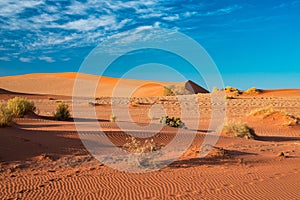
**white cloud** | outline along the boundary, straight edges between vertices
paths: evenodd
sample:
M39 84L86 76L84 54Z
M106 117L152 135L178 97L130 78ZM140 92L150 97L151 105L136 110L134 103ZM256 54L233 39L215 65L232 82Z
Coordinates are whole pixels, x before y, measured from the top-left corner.
M241 9L242 7L238 5L232 5L234 6L230 6L213 11L211 11L201 14L198 15L202 16L211 16L224 15L232 13L233 11Z
M116 24L116 20L114 16L102 16L98 18L97 18L93 16L86 19L81 19L74 21L68 22L64 24L61 25L57 24L50 25L49 28L59 28L69 30L88 31L94 30L100 27L111 26L115 25Z
M0 57L0 61L10 61L10 58L5 56L4 57Z
M31 59L30 58L20 57L20 59L18 59L22 62L26 62L27 63L31 62Z
M55 60L53 58L45 56L41 56L40 58L39 56L39 60L40 60L50 63L55 62Z
M29 8L33 8L44 3L44 1L38 0L1 0L0 3L0 16L6 17L13 16L13 15L21 13L24 9Z
M177 14L176 14L172 16L167 16L162 18L163 20L170 21L174 21L180 19L179 15Z

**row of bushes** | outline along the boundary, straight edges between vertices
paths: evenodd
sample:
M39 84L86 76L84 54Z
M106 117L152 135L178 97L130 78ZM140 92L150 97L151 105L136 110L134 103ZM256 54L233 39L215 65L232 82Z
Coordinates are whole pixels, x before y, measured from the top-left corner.
M212 90L213 94L214 92L223 91L224 91L228 93L232 93L236 95L243 94L241 93L246 94L258 94L262 92L263 91L254 87L252 87L244 91L240 91L239 89L229 86L226 86L225 89L219 89L215 87Z
M33 102L27 101L26 99L18 97L16 97L12 99L9 99L6 106L2 105L0 107L0 127L10 126L12 123L13 118L21 118L25 116L26 114L33 113L37 110ZM61 102L58 106L54 115L54 119L63 121L68 120L71 118L70 112L67 104Z

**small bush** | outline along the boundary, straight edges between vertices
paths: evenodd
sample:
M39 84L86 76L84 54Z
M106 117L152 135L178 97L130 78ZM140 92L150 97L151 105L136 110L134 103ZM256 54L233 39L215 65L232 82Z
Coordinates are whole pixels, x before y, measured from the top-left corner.
M250 128L247 124L240 122L228 122L223 126L222 130L222 134L223 132L226 136L227 135L235 137L239 137L249 139L257 139L258 136L256 134L254 130L255 129Z
M70 119L71 117L69 109L69 106L68 105L64 103L60 103L59 105L58 103L58 106L56 110L56 113L54 115L54 119L57 120L62 121L66 121Z
M24 115L29 113L30 112L34 112L36 109L33 102L30 102L23 98L17 97L14 98L9 100L8 99L7 108L14 116L15 117L24 117Z
M117 117L113 114L110 116L110 122L116 122Z
M212 93L220 91L218 88L214 87L213 86Z
M227 94L225 98L230 100L231 99L235 99L235 97L228 95Z
M13 115L12 112L3 106L0 106L0 127L4 127L9 126L12 124Z
M148 140L144 140L146 141L142 142L138 140L134 137L131 137L126 139L127 141L128 142L123 145L123 148L130 152L135 153L147 153L156 151L162 148L158 145L152 140L154 139Z
M261 90L258 89L254 87L253 87L251 88L250 88L243 93L248 94L257 94L261 93Z
M240 92L238 89L230 86L226 86L225 91L228 92Z
M180 118L168 117L169 116L164 116L160 118L159 122L164 125L166 126L180 128L184 128L185 126L185 125L181 120Z
M175 93L171 90L173 89L167 88L169 87L164 87L163 97L164 96L175 96Z

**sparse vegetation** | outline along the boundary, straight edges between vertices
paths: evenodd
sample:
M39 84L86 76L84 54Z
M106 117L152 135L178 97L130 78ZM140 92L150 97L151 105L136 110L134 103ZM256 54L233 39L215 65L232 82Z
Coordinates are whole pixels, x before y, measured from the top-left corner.
M300 124L300 120L299 118L285 112L285 111L273 109L273 108L268 107L266 108L261 108L253 110L247 115L250 116L258 116L262 118L263 119L270 117L273 119L279 118L279 119L283 120L283 121L282 125L287 126L299 125Z
M231 99L235 99L235 97L228 95L227 94L225 98L230 100Z
M232 122L228 122L223 126L222 130L222 134L223 133L227 135L235 137L239 137L249 139L257 139L258 136L256 134L254 130L255 129L250 128L247 124L241 122L237 122L231 121Z
M14 117L24 117L24 115L30 113L30 112L34 112L36 109L33 102L30 102L23 98L17 97L14 98L9 100L8 100L6 109L8 110L12 113Z
M139 100L135 100L130 103L130 104L132 107L136 107L140 105L140 101Z
M238 89L230 86L226 86L225 91L228 92L240 92Z
M113 114L110 116L110 122L116 122L117 117Z
M276 155L279 157L285 157L285 156L284 152L281 152Z
M248 94L257 94L261 93L261 90L258 89L254 87L253 87L251 88L250 88L243 93Z
M0 107L0 127L4 127L9 126L12 124L13 115L11 111L6 108L2 105Z
M164 87L164 90L163 95L166 96L175 96L175 93L172 91L173 90L168 87Z
M220 91L218 88L214 87L213 86L212 93Z
M167 116L162 116L159 121L162 124L166 126L178 128L184 128L185 126L185 125L181 120L180 118L169 117Z
M62 102L63 103L58 104L56 111L56 113L54 115L54 119L57 120L62 121L66 121L70 119L71 117L69 109L69 106L66 104Z
M153 139L149 140L144 140L143 142L139 140L134 137L126 138L127 142L123 145L123 149L124 149L129 152L135 154L131 154L129 161L136 165L140 167L148 167L153 168L151 167L156 167L158 163L157 163L156 159L157 159L161 156L161 152L159 150L164 146L163 144L159 145L155 143Z
M161 149L162 145L158 145L152 140L154 139L148 140L144 140L146 141L142 142L138 140L134 137L129 137L131 138L126 138L127 142L123 145L123 148L128 151L134 153L147 153L156 151L160 149Z

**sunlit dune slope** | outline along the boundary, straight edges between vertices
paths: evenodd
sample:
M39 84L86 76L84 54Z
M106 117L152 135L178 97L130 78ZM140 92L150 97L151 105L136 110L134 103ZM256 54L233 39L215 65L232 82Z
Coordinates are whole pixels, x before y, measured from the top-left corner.
M75 85L79 85L81 96L90 96L90 94L94 94L95 88L96 86L97 88L94 96L112 96L112 94L115 96L159 96L163 95L164 90L164 86L172 85L182 87L185 83L175 82L174 83L168 82L159 82L140 80L121 79L117 78L104 77L100 77L92 75L75 73L53 73L49 74L34 74L15 76L0 77L0 88L11 91L18 92L36 94L47 94L71 96L73 93L73 89L74 85L75 81L79 81ZM85 85L82 87L80 86Z

